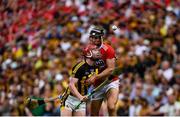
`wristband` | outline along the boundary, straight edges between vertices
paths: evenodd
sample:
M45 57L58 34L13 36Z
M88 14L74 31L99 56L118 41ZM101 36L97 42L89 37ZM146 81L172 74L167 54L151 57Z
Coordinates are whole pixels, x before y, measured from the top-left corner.
M58 99L61 99L62 97L62 95L60 95L59 94Z

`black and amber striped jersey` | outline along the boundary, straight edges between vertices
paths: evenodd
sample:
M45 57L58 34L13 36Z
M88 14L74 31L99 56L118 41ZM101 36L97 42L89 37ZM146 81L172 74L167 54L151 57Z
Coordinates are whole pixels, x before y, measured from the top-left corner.
M88 92L89 85L84 82L93 75L96 74L98 74L98 68L94 67L96 66L91 66L87 63L84 61L78 63L73 67L72 72L72 76L73 78L77 78L78 80L77 85L76 83L76 87L81 95L86 95Z

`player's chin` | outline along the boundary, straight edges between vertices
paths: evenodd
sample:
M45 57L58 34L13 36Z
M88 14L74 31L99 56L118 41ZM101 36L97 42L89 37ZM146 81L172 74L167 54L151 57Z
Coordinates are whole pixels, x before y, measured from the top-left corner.
M94 44L97 45L101 45L101 41L97 40L99 41L95 41Z
M101 43L97 43L96 46L99 47L101 46Z

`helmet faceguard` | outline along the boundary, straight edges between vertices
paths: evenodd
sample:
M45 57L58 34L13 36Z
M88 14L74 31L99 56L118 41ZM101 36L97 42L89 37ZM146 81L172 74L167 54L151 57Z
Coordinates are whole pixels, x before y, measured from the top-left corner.
M101 46L102 42L103 42L103 38L102 38L104 34L104 29L99 27L94 27L90 32L90 40L92 43L93 44L97 45L98 47ZM98 38L99 40L97 40ZM98 41L100 40L100 42Z

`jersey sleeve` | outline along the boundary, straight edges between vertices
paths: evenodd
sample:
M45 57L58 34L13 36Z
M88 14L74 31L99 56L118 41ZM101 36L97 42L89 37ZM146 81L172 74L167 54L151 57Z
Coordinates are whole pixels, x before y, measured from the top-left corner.
M106 58L109 59L115 58L115 51L110 45L107 50L107 53Z

